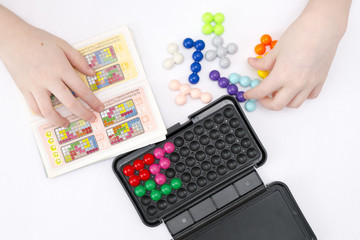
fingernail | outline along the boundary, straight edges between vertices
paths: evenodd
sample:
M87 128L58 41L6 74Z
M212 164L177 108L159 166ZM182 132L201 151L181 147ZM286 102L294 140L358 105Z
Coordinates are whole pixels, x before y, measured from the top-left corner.
M89 66L88 69L88 71L90 75L94 75L96 73L94 69L93 68Z
M105 107L104 106L103 104L101 105L96 108L97 113L98 112L99 112L103 111Z
M92 123L95 122L96 118L96 117L93 113L93 115L90 119L91 124Z
M69 126L69 122L67 121L63 123L62 126L62 127L67 128Z

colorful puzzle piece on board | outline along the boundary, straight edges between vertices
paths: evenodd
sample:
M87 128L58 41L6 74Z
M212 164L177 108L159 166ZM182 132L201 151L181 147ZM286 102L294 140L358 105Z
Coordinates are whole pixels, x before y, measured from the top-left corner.
M105 48L89 54L85 55L85 57L90 67L91 67L95 70L99 68L103 67L109 64L113 63L117 61L117 58L113 47L111 46Z
M110 85L122 81L120 80L124 80L124 76L119 64L117 64L96 72L96 75L87 77L87 80L91 90L94 91Z
M136 118L129 121L113 127L107 130L107 134L111 144L113 145L118 143L129 139L133 137L141 134L144 133L144 130L140 120L140 118Z
M69 124L68 128L60 127L55 129L55 134L59 143L60 144L61 144L80 138L93 132L91 125L89 122L83 120L79 120Z
M99 148L95 138L93 134L92 136L82 139L65 146L61 148L61 150L65 159L65 162L69 162L91 154L99 150Z
M114 106L107 109L100 113L104 126L107 127L112 125L129 118L137 115L137 113L133 100L131 100L131 99L127 101Z

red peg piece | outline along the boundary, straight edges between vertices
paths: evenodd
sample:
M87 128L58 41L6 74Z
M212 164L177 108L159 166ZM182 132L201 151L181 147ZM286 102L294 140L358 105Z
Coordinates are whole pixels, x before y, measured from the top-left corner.
M142 169L139 174L140 179L144 181L148 180L150 177L150 172L146 169Z
M129 177L134 174L134 168L130 165L128 165L124 167L123 170L124 175L129 176Z
M140 180L139 176L135 175L132 175L129 179L129 184L134 187L138 186L140 184Z
M154 163L154 159L155 160L153 155L149 153L147 154L145 154L143 158L143 160L146 165L150 165Z
M142 160L138 159L134 161L133 166L135 170L139 171L143 169L144 168L144 164Z

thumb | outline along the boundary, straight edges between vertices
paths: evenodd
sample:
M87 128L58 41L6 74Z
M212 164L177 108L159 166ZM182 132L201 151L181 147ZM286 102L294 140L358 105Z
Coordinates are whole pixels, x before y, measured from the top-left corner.
M248 60L249 65L258 70L267 71L273 70L272 69L276 61L276 52L274 51L272 51L270 52L261 58L249 57Z
M93 75L96 73L95 72L92 67L90 67L88 63L82 54L79 52L66 42L65 41L61 41L60 44L61 48L63 49L66 56L69 61L73 67L74 67L82 73L89 76L89 75Z

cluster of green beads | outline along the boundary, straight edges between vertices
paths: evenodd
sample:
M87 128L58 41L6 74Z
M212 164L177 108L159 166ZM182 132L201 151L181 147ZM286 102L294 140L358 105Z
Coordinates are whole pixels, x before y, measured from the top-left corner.
M202 28L202 32L207 35L211 34L213 32L217 35L221 35L224 31L224 27L222 24L224 20L225 16L221 13L217 13L214 15L208 12L207 12L203 14L202 19L205 24L204 24ZM214 20L215 24L214 26L211 24Z
M156 184L154 180L147 180L144 185L145 186L140 185L135 188L135 195L139 197L141 197L145 195L147 190L151 192L150 195L151 199L155 201L159 201L161 199L162 195L169 195L172 191L172 189L178 190L182 186L182 182L179 178L175 178L171 180L170 185L168 184L163 184L159 190L156 189Z

